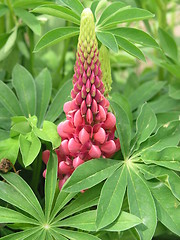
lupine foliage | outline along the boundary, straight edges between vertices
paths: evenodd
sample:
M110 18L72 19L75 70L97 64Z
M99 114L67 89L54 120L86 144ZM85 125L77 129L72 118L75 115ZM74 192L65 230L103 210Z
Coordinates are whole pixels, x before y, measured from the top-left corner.
M0 239L16 240L25 239L61 239L86 240L100 239L104 240L117 239L127 240L177 239L180 234L180 180L179 176L180 166L180 151L179 147L180 135L180 102L178 45L173 37L175 13L178 4L168 1L111 1L101 0L89 1L69 0L46 1L38 0L0 0L0 169L0 174L2 178L0 182ZM105 110L106 117L103 121L101 133L93 132L93 144L85 153L81 148L72 154L71 158L75 159L72 174L65 183L61 184L62 176L68 179L64 172L59 173L60 166L57 151L61 153L68 143L68 149L75 146L74 138L82 144L90 136L87 124L92 125L103 116ZM108 114L116 117L116 127L113 126L113 139L106 140L120 139L121 148L113 155L104 151L103 145L106 141L98 143L99 137L111 129L105 128ZM90 7L94 20L93 31L84 36L91 27L92 22L88 24L80 32L81 15L85 7ZM102 104L92 93L87 97L93 84L106 98L103 110L93 106ZM96 80L80 82L79 78L87 76L96 65ZM42 153L45 149L49 156L44 159L47 165L45 184L42 176L45 168L42 158ZM79 112L84 116L85 126L79 114L75 119L73 114ZM94 57L98 58L98 47L100 50L99 62L90 62ZM89 46L93 47L92 56L88 58ZM71 136L65 135L64 128L70 129ZM52 23L48 29L44 23L47 19ZM40 39L36 36L41 35L41 27L46 33ZM172 24L166 14L167 10L172 16ZM80 65L87 58L87 68ZM6 172L12 168L16 173ZM62 188L59 192L58 182ZM77 48L76 61L74 56ZM72 123L66 122L73 119ZM79 35L79 43L76 42ZM16 168L21 172L16 172Z

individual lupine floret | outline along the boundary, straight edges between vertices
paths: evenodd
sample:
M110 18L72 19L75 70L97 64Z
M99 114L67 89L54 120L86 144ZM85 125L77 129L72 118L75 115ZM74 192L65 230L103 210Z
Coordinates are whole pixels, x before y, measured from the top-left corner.
M102 74L99 57L98 45L95 34L95 27L93 15L90 9L86 8L82 13L81 18L80 32L76 56L76 61L74 69L75 73L73 77L73 88L71 92L71 96L72 100L65 103L63 108L66 115L66 120L58 125L57 129L58 133L62 139L61 145L56 151L58 158L58 167L59 187L61 189L63 185L68 178L79 165L91 159L103 157L104 158L111 157L114 153L120 149L119 139L115 139L114 135L116 128L116 119L112 112L108 112L109 102L104 96L105 89L102 80ZM43 160L47 165L47 160L49 157L49 151L43 153Z

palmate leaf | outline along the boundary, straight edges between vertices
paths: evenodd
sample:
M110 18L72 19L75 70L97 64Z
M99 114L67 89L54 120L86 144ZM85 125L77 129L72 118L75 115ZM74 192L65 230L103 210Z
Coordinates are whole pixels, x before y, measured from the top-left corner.
M117 53L118 51L118 47L117 42L113 34L112 34L108 32L96 32L97 37L99 40L101 42L108 48Z
M60 0L62 3L74 11L80 16L84 8L80 0Z

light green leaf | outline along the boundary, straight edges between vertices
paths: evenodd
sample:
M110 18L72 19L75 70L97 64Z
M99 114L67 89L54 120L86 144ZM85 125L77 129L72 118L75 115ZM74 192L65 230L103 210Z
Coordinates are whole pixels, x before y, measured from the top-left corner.
M17 136L17 135L21 134L25 134L29 133L32 129L30 126L28 121L27 120L26 118L25 121L23 121L16 123L12 123L11 131L10 134L11 132L11 137Z
M107 21L104 21L103 26L104 29L112 28L116 27L117 24L125 22L132 22L146 19L154 17L154 15L150 12L144 9L136 8L126 8L119 11L117 12L107 19Z
M180 84L176 84L178 85L169 85L169 95L171 98L180 100Z
M33 131L36 136L45 141L48 141L52 143L53 149L54 149L60 146L61 140L61 139L58 133L57 132L57 126L53 123L49 121L44 121L43 123L43 127L44 128L40 129L36 127L33 128Z
M97 25L103 25L104 22L108 21L108 19L112 17L114 15L123 10L126 5L125 3L121 2L113 2L115 3L111 3L109 6L108 5L102 13L97 23Z
M117 218L120 213L123 201L127 183L126 176L126 168L127 167L123 166L122 167L118 169L108 178L103 186L98 204L97 213L97 217L96 224L98 229L101 229L110 224Z
M161 45L163 50L166 55L176 61L178 61L178 50L175 40L164 30L160 28L159 27L158 32L160 41L160 45Z
M131 42L133 42L146 46L150 47L159 48L159 45L157 43L150 35L143 31L135 28L121 27L122 28L117 28L110 30L109 31L116 36L119 36L123 38L127 39Z
M131 127L130 122L128 116L122 107L120 106L116 103L112 101L110 101L112 107L115 113L116 117L116 126L120 141L121 145L121 149L124 157L124 159L126 159L129 153L130 148L131 134Z
M35 34L40 35L41 35L41 27L40 23L35 16L31 13L21 8L15 8L13 9L15 13L18 17L22 19L22 20Z
M45 217L48 222L49 218L52 209L52 205L53 203L56 186L57 178L57 171L58 163L57 156L56 154L52 154L52 152L51 151L50 157L48 161L47 167L47 171L45 183Z
M152 239L153 236L156 228L157 220L156 211L154 202L153 198L149 189L142 178L140 176L133 168L134 167L129 165L128 168L129 172L128 177L128 200L129 204L130 212L131 213L142 219L143 224L140 225L136 227L137 230L142 240Z
M157 124L157 120L156 116L153 111L146 102L145 104L142 105L141 110L136 122L136 134L133 140L133 149L136 145L136 149L138 149L141 143L147 140L153 132L155 129Z
M5 208L7 207L1 207L0 205L0 223L27 223L35 225L38 225L38 222L37 221L22 214L18 212L11 209Z
M28 184L17 174L10 172L6 174L2 174L2 176L11 186L15 188L15 190L25 198L26 198L27 201L31 203L32 207L37 213L38 215L41 219L43 222L44 216L44 215L40 204L32 190Z
M109 176L119 167L121 163L119 161L110 159L94 159L89 161L88 161L78 167L64 185L63 190L70 192L78 192L80 191L94 186L101 182Z
M9 159L12 163L13 164L15 164L18 154L19 150L19 142L17 138L9 138L7 139L6 139L2 141L0 141L0 159L7 158L5 159Z
M78 15L77 15L71 10L66 7L61 6L54 4L47 4L49 5L45 5L39 6L32 11L33 12L38 13L45 14L53 16L64 19L68 21L72 22L78 25L80 25L80 19Z
M47 69L45 69L41 71L41 72L35 80L36 88L36 94L37 92L36 100L37 98L36 104L37 102L36 109L36 115L38 119L38 126L42 126L41 125L44 119L45 114L47 110L51 95L52 87L52 81L50 73Z
M50 232L52 236L53 236L55 240L69 240L67 238L63 236L58 232L54 231L54 229L50 228ZM55 230L58 230L58 228L55 228Z
M71 9L75 12L80 16L84 8L81 2L79 1L81 0L61 0L61 2L62 2Z
M18 101L14 93L13 92L4 82L0 81L0 102L4 107L4 108L8 110L8 111L12 116L17 115L23 115L23 114Z
M39 139L38 140L37 136L32 132L24 136L25 135L20 135L19 139L20 143L20 150L22 155L22 159L25 166L26 167L30 165L35 159L39 153L41 147L41 143Z
M134 110L140 105L144 103L144 102L149 100L154 96L162 89L165 84L165 82L161 81L155 81L154 80L146 82L141 85L133 92L129 95L129 99L128 99L131 106L132 110Z
M49 107L48 111L45 117L46 120L54 122L63 111L63 106L67 99L70 94L71 89L73 88L72 81L73 80L69 80L61 87L55 96L50 106Z
M75 27L59 27L61 28L57 28L46 33L38 42L35 47L34 52L37 52L45 48L46 47L51 46L55 44L60 42L61 41L75 36L79 34L79 28Z
M98 32L96 33L98 40L99 38L100 43L101 41L102 43L103 44L108 48L113 51L117 53L118 51L118 47L117 42L113 34L106 32Z
M20 65L16 65L13 70L12 75L13 80L12 83L15 89L20 102L21 106L26 117L29 117L29 115L33 116L36 112L36 89L34 80L32 76L24 67Z
M92 2L91 7L90 7L92 12L94 16L95 21L96 19L96 14L95 16L96 9L99 3L99 0L96 0Z
M15 44L17 36L17 28L15 28L9 37L5 44L0 50L0 61L4 60L10 53L11 52L13 47Z
M4 4L0 4L0 17L4 16L7 12L8 11L8 7Z
M142 51L129 41L126 39L122 37L118 36L116 36L116 39L119 46L124 50L130 54L136 57L145 62L146 61L144 56L142 52Z
M180 213L180 208L179 201L172 195L170 190L163 184L158 182L159 183L148 183L148 184L151 188L152 193L155 199L156 208L157 210L158 220L164 224L169 230L180 236L180 227L179 229L180 223L180 217L179 219Z
M176 171L180 171L180 148L178 147L167 147L160 151L153 150L147 151L144 152L141 156L143 161L147 164L152 164L152 163L157 165L165 167Z
M45 1L39 0L25 0L27 1L21 0L13 0L13 4L12 2L13 7L24 8L31 8L42 5L48 4L50 3L49 0Z
M7 139L10 137L10 132L6 130L2 129L0 129L0 141Z

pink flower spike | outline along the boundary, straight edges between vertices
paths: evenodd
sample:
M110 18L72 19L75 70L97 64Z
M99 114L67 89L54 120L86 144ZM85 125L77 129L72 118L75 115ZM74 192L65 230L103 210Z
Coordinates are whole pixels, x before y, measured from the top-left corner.
M77 157L73 160L73 166L75 169L80 165L84 163L84 162L79 156Z
M98 106L96 101L95 100L94 98L92 101L92 103L91 110L93 114L96 114L98 111Z
M106 138L106 134L105 130L101 127L100 127L97 133L94 134L94 139L101 144L103 144L104 143Z
M76 112L74 116L74 123L75 127L77 127L83 124L83 118L82 118L80 110L76 111Z
M91 84L89 78L86 83L86 91L89 92L91 88Z
M112 140L110 140L106 142L101 146L101 150L105 153L112 154L116 152L116 145L114 141Z
M99 106L99 113L100 119L103 123L106 119L106 113L104 109L100 104Z
M71 138L68 143L68 148L71 154L72 153L78 153L80 151L81 145L80 143L76 142L74 138Z
M86 112L87 112L87 108L85 100L84 99L81 105L81 115L84 116L85 116Z
M106 129L111 129L115 126L116 122L116 118L113 113L109 112L108 111L106 121L104 122L103 127Z
M93 115L91 110L89 109L88 108L86 115L86 120L90 125L93 121Z
M84 129L86 128L82 128L82 129L79 133L79 139L82 144L85 144L87 141L88 143L88 141L90 137L89 133Z
M96 88L94 84L91 86L91 91L90 92L92 97L95 97L96 93Z
M90 150L89 151L89 155L93 158L100 158L101 154L101 151L99 147L95 145L92 145Z
M46 168L43 172L43 177L46 178L47 169Z
M90 93L89 92L86 98L86 101L87 107L90 107L92 102L92 98Z
M65 103L63 107L63 109L66 115L71 109L71 101L69 101Z
M59 164L59 174L70 174L72 171L71 167L64 161L61 161Z
M63 152L64 155L69 155L70 153L69 154L68 144L68 140L66 139L62 141L60 147Z
M42 152L42 158L43 162L47 165L50 155L50 151L48 150L46 150Z

